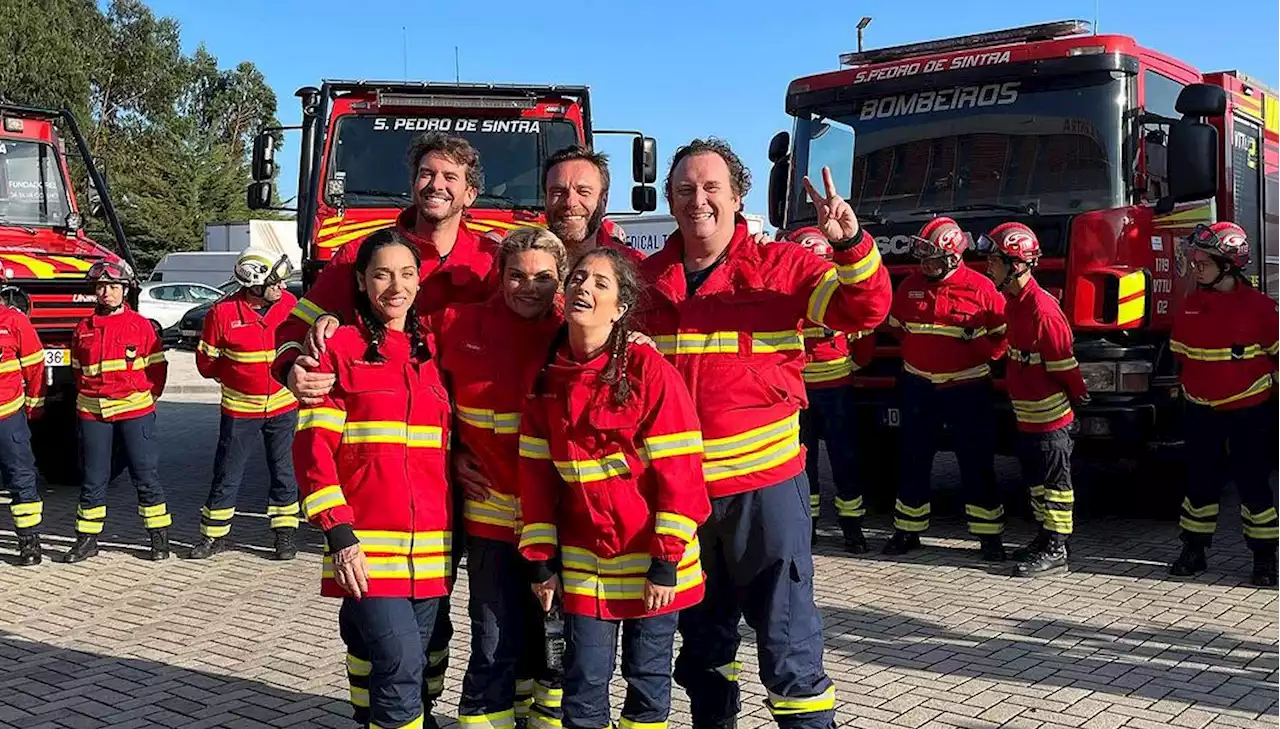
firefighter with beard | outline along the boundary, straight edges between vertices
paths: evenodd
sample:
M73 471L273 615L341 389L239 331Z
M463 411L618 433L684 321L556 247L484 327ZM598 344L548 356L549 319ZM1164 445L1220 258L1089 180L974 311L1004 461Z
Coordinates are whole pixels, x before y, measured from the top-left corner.
M1027 577L1066 571L1068 559L1067 541L1073 530L1074 495L1070 462L1073 444L1068 428L1074 419L1073 406L1087 405L1090 399L1074 353L1071 328L1056 298L1042 288L1031 274L1042 252L1034 231L1019 222L1005 222L980 238L976 249L987 256L987 274L1006 297L1008 358L1006 385L1019 433L1018 453L1024 480L1028 486L1032 511L1041 528L1030 543L1014 552L1014 576Z
M854 348L866 353L867 347L855 344L859 339L869 342L870 330L847 335L822 326L808 325L803 330L806 352L806 360L803 373L808 407L800 412L800 438L806 449L806 470L809 482L812 538L816 539L820 513L819 440L825 441L828 459L837 491L835 505L846 551L860 555L867 551L867 543L860 527L865 511L861 478L854 457L856 436L851 375L865 362L855 362ZM818 228L806 227L797 231L788 238L827 261L832 260L833 250L830 243Z
M125 303L128 288L137 284L132 268L127 262L103 260L93 264L86 276L97 294L95 313L79 322L72 336L72 366L77 374L77 400L83 468L83 480L75 524L76 542L59 560L65 563L76 563L98 555L98 535L104 530L107 508L107 488L111 475L115 438L121 439L131 478L138 493L138 510L151 541L147 559L157 561L169 558L168 530L172 521L157 472L159 444L155 430L155 401L166 387L167 363L155 327Z
M487 300L496 287L494 275L497 244L468 228L463 215L483 190L484 179L478 152L464 138L429 132L416 140L409 153L414 205L401 212L394 229L414 245L420 258L421 289L414 304L419 314L428 317L449 305ZM321 272L314 285L298 303L289 319L279 328L275 373L304 405L314 405L332 390L335 375L313 372L329 338L341 323L354 323L355 305L351 284L359 241L346 244ZM442 693L453 631L448 597L444 598L431 634L424 690L429 704L425 726L434 726L429 707ZM454 567L461 556L461 532L455 535ZM460 531L462 519L454 525Z
M1276 422L1275 376L1280 325L1276 302L1249 283L1242 270L1249 260L1249 244L1244 230L1232 222L1219 222L1209 226L1199 225L1188 239L1188 260L1198 285L1174 317L1170 345L1181 366L1181 383L1187 403L1185 414L1187 452L1186 491L1180 522L1184 549L1169 570L1175 576L1192 576L1208 569L1205 554L1215 532L1221 491L1229 474L1239 490L1244 537L1254 556L1252 584L1265 587L1277 585L1277 541L1280 531L1269 475L1275 466Z
M267 512L274 535L274 559L289 560L296 556L295 534L299 523L298 495L292 460L292 442L297 423L298 400L272 376L270 369L275 350L276 330L293 309L297 301L285 288L285 281L294 270L288 256L250 247L239 256L232 273L240 289L213 305L206 316L195 360L200 375L220 382L222 394L220 428L215 455L213 484L201 514L201 539L188 554L189 559L206 559L225 550L248 458L259 435L264 443L271 482L267 502Z
M1002 540L1004 511L994 473L995 429L989 363L1005 354L1005 300L987 277L964 264L963 254L969 244L959 225L951 218L939 217L927 222L913 239L913 255L921 264L897 286L890 314L891 329L900 340L903 371L898 379L902 418L900 485L894 511L894 533L883 549L884 554L899 555L921 547L920 534L927 530L930 522L930 476L941 430L946 427L960 467L969 530L979 541L983 560L1000 561L1007 559Z

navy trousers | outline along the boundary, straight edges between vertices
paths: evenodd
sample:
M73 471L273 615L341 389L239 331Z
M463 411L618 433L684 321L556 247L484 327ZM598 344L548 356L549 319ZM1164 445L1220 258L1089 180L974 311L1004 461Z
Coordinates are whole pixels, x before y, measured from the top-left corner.
M679 628L683 641L676 663L674 678L688 693L695 726L716 726L726 722L740 711L738 647L741 641L738 624L742 618L756 631L760 680L768 692L768 705L778 725L786 729L829 729L834 726L835 689L823 666L822 620L813 597L813 566L810 541L809 485L803 474L773 486L712 500L712 514L698 532L707 580L704 601L679 613Z
M564 681L563 724L564 729L608 729L612 727L609 688L614 669L620 631L622 672L627 688L618 729L640 729L652 726L665 726L671 710L671 684L673 647L679 612L650 617L615 621L579 615L565 615L567 646Z
M106 515L107 487L111 477L114 439L120 438L131 479L138 494L139 512L146 529L168 528L172 521L157 474L159 443L155 430L156 414L152 412L139 417L112 422L81 418L78 422L83 461L83 481L77 513L76 532L85 535L98 535L103 531Z
M222 413L214 464L214 474L209 496L201 512L201 534L213 538L226 537L230 531L245 470L257 438L261 437L265 445L270 482L267 511L272 529L297 528L299 524L298 489L293 470L292 443L298 420L298 410L294 410L267 418L238 418Z
M800 429L802 442L806 448L806 471L810 487L810 514L816 523L820 513L819 440L825 441L828 457L837 491L835 505L840 526L857 526L866 512L863 497L863 485L858 473L855 456L856 430L852 386L829 388L807 388L809 408L800 412Z
M350 598L343 599L339 614L340 635L347 647L347 668L350 687L350 700L357 723L381 729L397 729L411 726L420 727L427 709L424 676L426 661L424 648L441 602L440 598L420 599L366 597L358 600Z
M31 435L24 408L0 420L0 473L11 496L10 510L14 523L15 531L20 535L34 533L42 522L43 506L37 486L37 471L31 444Z
M1196 451L1188 460L1186 490L1180 522L1183 542L1209 546L1216 528L1221 493L1228 477L1234 480L1240 497L1243 529L1246 542L1251 550L1275 550L1280 530L1275 501L1270 485L1270 471L1276 467L1276 413L1274 401L1234 410L1219 410L1189 403L1185 412L1186 440Z

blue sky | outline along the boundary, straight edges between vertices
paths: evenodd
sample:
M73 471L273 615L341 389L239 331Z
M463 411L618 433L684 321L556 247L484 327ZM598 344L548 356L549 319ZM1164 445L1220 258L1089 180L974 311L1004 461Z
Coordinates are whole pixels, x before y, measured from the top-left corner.
M298 122L299 108L293 90L326 78L403 78L406 67L401 27L408 31L407 77L418 80L451 80L454 76L454 45L458 46L462 81L585 84L591 86L596 128L638 128L658 139L662 175L675 148L696 136L716 135L728 140L746 161L756 179L746 211L764 214L768 168L767 145L774 132L791 127L782 105L787 83L795 77L837 68L839 54L856 48L856 23L863 14L875 18L866 32L865 47L883 46L1059 19L1099 17L1100 32L1133 35L1143 44L1193 64L1202 70L1240 69L1278 88L1277 5L1273 0L1228 0L1212 5L1175 0L1067 1L1053 3L986 1L960 4L925 0L852 4L709 0L510 2L340 2L336 0L217 0L149 0L153 10L181 22L183 47L191 51L202 41L226 68L250 59L262 70L279 97L279 118L286 124ZM284 198L293 195L296 177L297 133L280 156ZM613 155L615 184L629 180L629 152L623 141L598 145ZM619 188L612 199L622 202L630 197Z

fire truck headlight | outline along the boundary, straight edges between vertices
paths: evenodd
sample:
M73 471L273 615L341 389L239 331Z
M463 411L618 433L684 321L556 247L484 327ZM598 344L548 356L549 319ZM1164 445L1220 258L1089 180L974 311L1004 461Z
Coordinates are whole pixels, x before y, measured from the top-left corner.
M1153 369L1153 363L1144 361L1132 361L1128 362L1119 362L1118 367L1118 376L1117 391L1127 393L1147 392L1150 387L1150 380Z
M1117 367L1115 362L1096 362L1094 363L1081 363L1079 368L1088 390L1092 392L1117 392Z

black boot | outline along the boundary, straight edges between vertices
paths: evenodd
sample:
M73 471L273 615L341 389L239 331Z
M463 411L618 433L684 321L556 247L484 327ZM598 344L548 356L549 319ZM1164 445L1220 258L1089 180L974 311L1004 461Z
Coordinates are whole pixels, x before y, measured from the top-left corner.
M71 564L80 562L97 555L99 552L97 537L93 535L83 534L77 534L77 538L71 549L59 557L59 561L67 564Z
M859 523L855 522L842 524L845 551L854 554L865 554L868 550L868 543L862 531Z
M149 529L150 541L150 550L145 558L151 561L162 561L169 558L170 554L168 537L166 528Z
M1186 577L1193 576L1207 570L1207 564L1205 548L1202 544L1185 544L1178 558L1170 565L1169 572L1171 576Z
M1029 543L1022 547L1017 548L1012 555L1012 559L1017 562L1024 562L1045 549L1049 541L1049 533L1042 528Z
M38 533L18 534L18 558L16 564L19 566L32 566L40 564L42 560L41 541Z
M226 550L227 546L225 538L216 538L205 536L188 552L187 558L195 560L207 559Z
M1254 563L1251 581L1253 585L1261 587L1277 587L1277 553L1275 547L1267 549L1254 551Z
M1014 569L1013 576L1018 577L1028 577L1041 576L1066 572L1068 568L1068 552L1065 538L1060 535L1050 535L1046 546L1040 551L1034 554L1025 561L1017 564Z
M1007 558L1007 554L1000 535L983 535L979 537L981 556L984 561L997 562L1004 562Z
M919 534L912 532L908 532L897 530L886 543L882 550L882 554L894 556L906 554L908 552L920 548L921 544Z
M274 560L283 561L293 560L296 556L298 551L295 542L296 529L292 528L277 528L275 531Z

